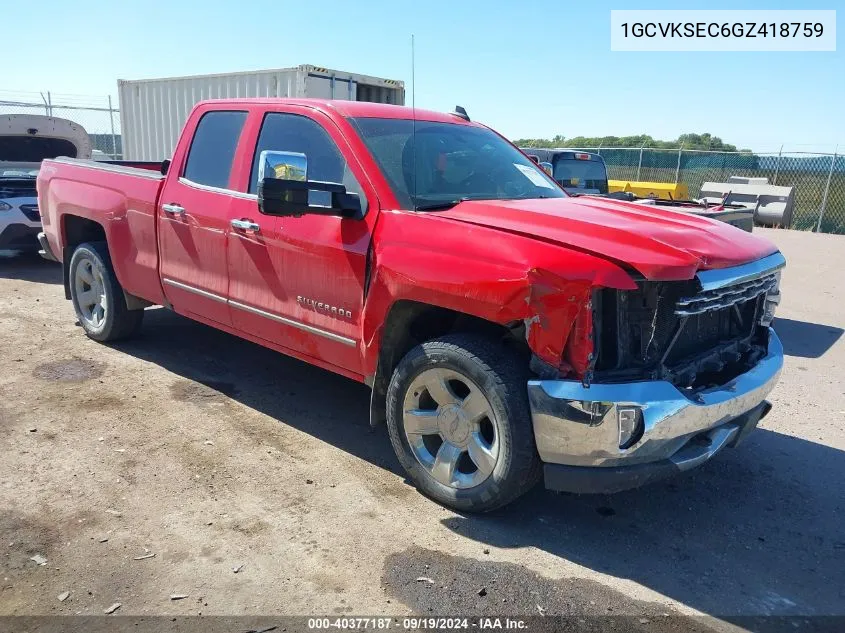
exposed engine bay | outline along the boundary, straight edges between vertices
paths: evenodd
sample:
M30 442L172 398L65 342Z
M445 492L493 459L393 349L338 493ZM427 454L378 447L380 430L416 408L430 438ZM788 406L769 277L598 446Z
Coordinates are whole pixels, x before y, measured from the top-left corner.
M703 291L698 280L663 282L637 281L638 289L632 291L605 289L597 292L594 301L594 318L596 337L596 356L592 378L595 382L621 382L643 380L665 380L682 389L695 391L723 384L753 367L767 352L767 330L778 295L779 272L714 290Z

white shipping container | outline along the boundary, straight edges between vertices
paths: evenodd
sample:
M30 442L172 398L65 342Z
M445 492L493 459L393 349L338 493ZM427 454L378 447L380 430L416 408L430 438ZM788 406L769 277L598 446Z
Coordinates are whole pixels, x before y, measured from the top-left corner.
M188 115L197 102L208 99L259 97L321 98L363 101L404 105L404 82L307 65L302 65L295 68L143 80L118 80L122 145L125 160L162 160L171 156Z

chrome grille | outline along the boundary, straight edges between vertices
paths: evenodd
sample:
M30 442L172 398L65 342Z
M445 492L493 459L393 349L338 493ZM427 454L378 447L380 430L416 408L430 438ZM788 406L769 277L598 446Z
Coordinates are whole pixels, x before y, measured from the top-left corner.
M777 286L777 275L773 273L758 278L725 287L701 292L694 296L679 299L676 303L675 314L679 316L691 316L724 309L740 303L748 301L768 292Z

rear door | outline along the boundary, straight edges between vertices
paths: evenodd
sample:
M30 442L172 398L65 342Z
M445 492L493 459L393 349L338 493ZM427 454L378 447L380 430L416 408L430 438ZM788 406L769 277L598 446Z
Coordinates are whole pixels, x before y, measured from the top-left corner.
M240 136L247 118L247 111L206 110L193 113L198 122L189 148L178 148L176 155L182 157L181 164L173 164L170 170L179 170L167 178L157 212L159 216L159 231L160 269L165 294L177 312L226 325L231 325L231 315L227 304L228 282L227 243L233 202L241 194L229 188L230 175Z
M229 242L230 302L234 327L288 349L296 355L309 357L355 373L360 370L359 338L366 269L366 258L377 209L375 193L337 127L328 117L311 109L291 106L288 111L257 113L255 149L251 156L252 164L242 174L242 189L252 198L235 200L231 218L238 223L247 221L256 228L244 229L233 228ZM349 192L359 193L365 214L363 218L353 219L338 216L306 215L299 217L276 217L260 213L256 199L259 155L264 150L303 152L308 160L308 179L343 183ZM329 205L328 193L311 191L310 204Z

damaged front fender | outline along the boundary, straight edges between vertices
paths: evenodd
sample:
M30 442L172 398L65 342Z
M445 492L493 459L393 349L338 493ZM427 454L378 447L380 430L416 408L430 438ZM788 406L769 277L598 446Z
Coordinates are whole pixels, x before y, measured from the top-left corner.
M524 322L527 344L536 357L562 374L581 377L588 370L592 352L592 294L598 288L636 289L630 275L618 265L593 255L553 244L488 228L439 219L434 215L395 213L382 214L373 243L370 284L364 310L362 360L366 376L374 375L378 360L379 345L387 313L396 301L409 300L452 310L503 325Z
M591 300L593 285L585 280L571 281L550 272L532 269L527 276L529 294L527 305L531 314L525 318L526 338L530 348L540 361L566 375L585 370L588 355L592 352L592 335ZM564 349L571 337L574 346L568 358L564 358Z

